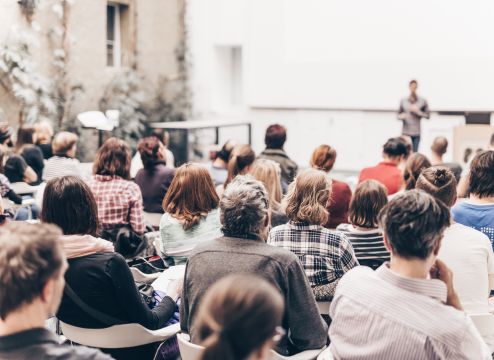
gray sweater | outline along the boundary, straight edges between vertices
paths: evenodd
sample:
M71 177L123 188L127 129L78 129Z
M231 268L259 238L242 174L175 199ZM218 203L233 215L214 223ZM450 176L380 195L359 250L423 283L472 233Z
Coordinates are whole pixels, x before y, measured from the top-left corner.
M282 325L289 333L289 338L282 340L276 350L284 355L305 350L322 348L326 344L327 334L327 328L320 315L311 289L302 267L296 255L284 249L268 245L261 241L228 237L222 237L215 240L198 245L188 260L185 273L183 295L180 310L181 330L190 334L193 343L199 342L194 327L194 318L199 308L201 299L209 287L220 278L233 273L251 273L263 277L280 290L285 300L285 312Z

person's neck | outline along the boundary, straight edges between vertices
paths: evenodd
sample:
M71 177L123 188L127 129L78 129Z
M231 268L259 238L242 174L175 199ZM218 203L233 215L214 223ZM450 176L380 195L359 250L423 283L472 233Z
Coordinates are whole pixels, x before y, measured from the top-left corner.
M444 164L443 163L443 161L442 156L435 153L432 153L431 158L431 162L433 166L438 165Z
M399 158L395 158L387 156L383 156L383 162L390 163L395 165L398 166L400 162L400 160Z
M40 307L34 304L25 306L11 314L4 320L0 320L0 336L5 336L36 328L44 328L46 318L47 318L46 314L42 311Z
M484 197L480 198L478 195L474 194L470 194L469 201L470 202L476 204L494 204L494 196Z
M426 279L429 275L430 267L427 262L428 261L417 259L406 259L395 256L392 255L389 268L395 273L403 277L409 278L422 279Z

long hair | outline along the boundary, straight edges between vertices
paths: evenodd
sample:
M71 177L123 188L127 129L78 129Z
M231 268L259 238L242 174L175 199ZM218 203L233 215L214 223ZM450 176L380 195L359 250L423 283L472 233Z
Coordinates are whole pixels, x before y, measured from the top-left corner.
M102 146L98 151L95 158L93 166L93 173L99 175L103 175L118 176L124 179L130 179L131 152L129 147L123 140L113 137L106 140Z
M160 155L160 151L164 146L158 137L151 136L141 139L138 144L137 149L140 155L144 168L149 171L153 171L154 167L160 160L166 162L162 153Z
M269 199L269 203L272 210L279 211L281 207L282 194L281 183L280 176L281 178L281 170L279 164L271 160L265 159L257 159L254 163L251 171L251 175L255 178L263 183L268 193Z
M260 348L274 337L277 329L281 324L284 311L284 301L279 291L272 285L262 278L251 275L231 275L218 281L207 291L203 299L194 323L198 336L200 344L205 347L201 360L244 360L254 351Z
M332 169L336 160L337 154L336 150L328 145L324 144L317 147L314 151L311 157L310 166L316 169L321 170L328 172Z
M32 126L23 126L18 128L17 137L15 148L15 152L19 152L27 145L33 145L34 143L34 138L35 128Z
M407 160L405 169L404 173L404 177L406 188L406 190L410 190L415 188L415 184L422 171L427 168L431 167L430 161L422 154L418 153L414 153Z
M224 184L225 189L235 176L242 174L245 169L252 164L253 164L256 158L256 155L250 145L239 145L235 146L231 153L227 166L228 173L227 178Z
M380 183L374 180L367 180L359 184L357 187L350 203L349 212L349 219L352 224L353 225L365 228L376 228L379 224L379 214L382 209L388 202L387 195L387 189Z
M179 220L183 221L183 226L184 230L189 229L195 225L212 210L217 208L219 203L219 198L215 189L211 176L206 168L198 164L188 163L179 167L169 188L163 200L162 206L164 211Z
M311 224L323 225L327 223L329 216L326 205L331 194L331 182L326 173L320 170L312 169L308 169L299 173L292 184L291 183L285 201L286 207L286 215L290 220L300 222L307 222Z

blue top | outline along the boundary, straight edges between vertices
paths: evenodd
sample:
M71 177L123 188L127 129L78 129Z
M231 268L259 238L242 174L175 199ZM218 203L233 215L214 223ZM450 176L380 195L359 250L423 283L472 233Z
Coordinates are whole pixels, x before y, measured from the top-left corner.
M474 204L467 202L461 202L454 206L452 210L453 219L457 222L475 229L483 233L488 236L492 245L494 240L494 204Z

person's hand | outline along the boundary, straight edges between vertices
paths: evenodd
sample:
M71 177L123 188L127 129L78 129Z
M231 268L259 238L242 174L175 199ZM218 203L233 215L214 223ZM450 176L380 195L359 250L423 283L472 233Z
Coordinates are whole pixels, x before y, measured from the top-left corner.
M407 116L407 114L403 112L399 114L398 117L400 120L406 120Z
M454 307L459 310L463 310L462 306L456 293L454 289L453 282L453 273L442 260L436 259L435 263L430 270L430 275L432 279L438 279L442 281L446 284L447 288L447 299L446 304Z
M181 295L183 287L183 278L179 278L181 279L171 280L167 288L167 295L173 299L176 302Z
M410 105L409 111L413 113L417 113L421 111L420 110L418 106L416 105Z

